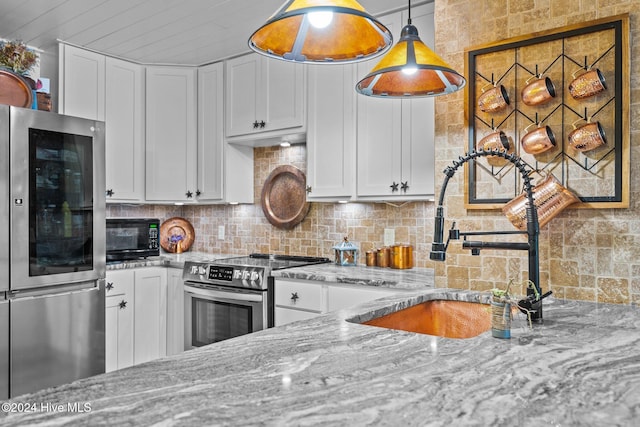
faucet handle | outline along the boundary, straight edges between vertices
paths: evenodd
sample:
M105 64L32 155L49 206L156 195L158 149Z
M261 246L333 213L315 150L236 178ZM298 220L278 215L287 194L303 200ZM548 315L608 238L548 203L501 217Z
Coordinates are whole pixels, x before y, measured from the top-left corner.
M459 240L460 238L460 233L459 229L456 229L456 224L455 220L452 224L451 228L449 231L449 239L452 240Z

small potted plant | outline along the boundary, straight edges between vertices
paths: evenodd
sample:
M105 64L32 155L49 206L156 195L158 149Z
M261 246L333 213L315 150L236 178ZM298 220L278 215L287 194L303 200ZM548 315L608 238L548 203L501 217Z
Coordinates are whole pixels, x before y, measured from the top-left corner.
M26 76L37 63L38 61L38 57L37 53L30 49L21 41L0 41L0 67L8 69L21 76Z
M510 332L511 328L512 310L512 299L509 291L513 283L513 279L511 279L505 290L494 288L491 290L492 294L491 306L492 314L492 337L501 338L507 339L511 338Z

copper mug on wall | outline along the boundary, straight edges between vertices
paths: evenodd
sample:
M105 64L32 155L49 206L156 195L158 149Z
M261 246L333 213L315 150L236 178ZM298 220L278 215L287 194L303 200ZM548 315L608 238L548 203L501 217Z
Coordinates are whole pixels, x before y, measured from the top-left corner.
M549 150L556 146L556 138L549 126L540 126L533 130L528 132L530 126L535 125L533 123L526 127L524 131L525 135L521 138L521 144L524 151L533 155L540 154Z
M533 76L526 80L526 86L521 90L521 95L523 103L529 106L535 106L544 104L552 100L556 95L555 87L552 81L549 77ZM531 81L534 77L536 80Z
M605 134L604 130L599 122L591 122L589 118L586 124L578 128L575 124L585 119L580 119L572 124L573 130L568 136L569 144L572 148L582 152L586 152L597 148L607 143L606 142Z
M494 150L505 151L509 154L514 153L515 145L511 137L506 135L504 131L498 130L484 137L478 142L477 147L478 150L490 151ZM492 166L502 166L508 163L508 160L499 156L486 156L487 162Z
M587 69L587 71L577 77L575 75L579 70L573 73L572 76L574 79L569 85L568 89L572 97L577 100L587 98L595 95L605 90L606 88L606 83L605 78L601 71L597 69Z
M485 91L486 86L482 90L482 94L478 100L478 106L481 111L486 112L495 112L503 110L509 105L510 101L508 93L506 89L503 85L497 85L488 90Z

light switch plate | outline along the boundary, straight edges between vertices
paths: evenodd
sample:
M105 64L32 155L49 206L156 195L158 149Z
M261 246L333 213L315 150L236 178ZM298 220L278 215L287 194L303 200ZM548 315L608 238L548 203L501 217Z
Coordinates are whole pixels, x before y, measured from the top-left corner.
M220 240L224 240L225 238L225 227L224 225L220 225L219 227L218 225L218 239Z
M384 242L384 246L390 246L394 244L395 242L395 229L388 228L384 228L384 236L383 240Z

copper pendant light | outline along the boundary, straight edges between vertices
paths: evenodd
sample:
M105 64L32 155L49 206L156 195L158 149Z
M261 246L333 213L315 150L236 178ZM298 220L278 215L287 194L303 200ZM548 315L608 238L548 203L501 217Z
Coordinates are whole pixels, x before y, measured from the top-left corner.
M347 63L369 59L383 53L391 47L393 39L391 32L375 18L367 13L356 0L288 0L265 24L253 33L248 42L251 49L261 54L278 59L307 63Z
M409 0L409 16L408 23L402 30L400 40L356 86L356 91L361 94L376 97L402 98L409 97L427 97L450 94L464 87L466 83L466 79L452 68L420 40L417 29L411 22L410 12L411 4Z

